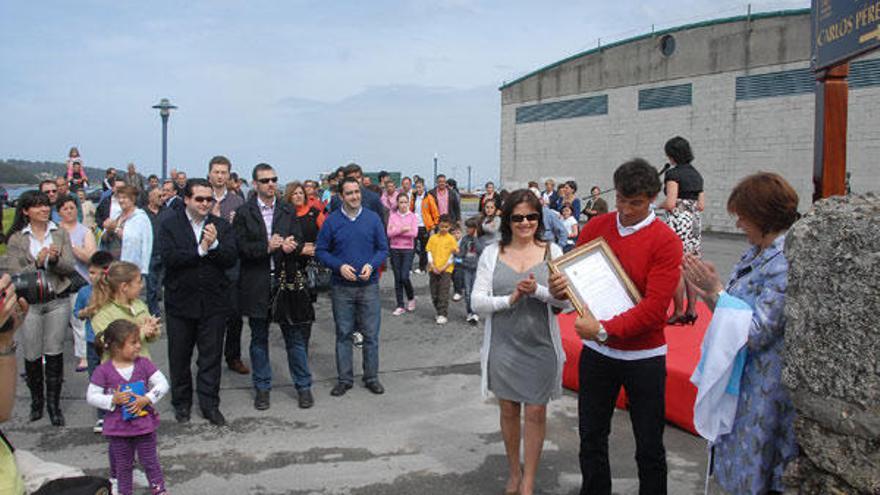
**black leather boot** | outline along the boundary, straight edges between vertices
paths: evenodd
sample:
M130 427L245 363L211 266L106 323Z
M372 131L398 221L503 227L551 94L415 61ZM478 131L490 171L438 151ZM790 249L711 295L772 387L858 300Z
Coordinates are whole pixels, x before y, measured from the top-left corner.
M60 395L63 379L63 354L59 354L52 356L45 356L46 364L46 388L47 410L52 425L57 426L64 426L65 420L60 407Z
M31 394L31 402L30 421L37 421L43 417L44 397L44 375L42 358L33 361L25 360L26 382Z

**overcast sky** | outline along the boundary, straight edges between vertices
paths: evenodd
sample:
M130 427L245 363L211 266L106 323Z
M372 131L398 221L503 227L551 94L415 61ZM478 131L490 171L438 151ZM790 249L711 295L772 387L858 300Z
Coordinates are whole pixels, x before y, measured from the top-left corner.
M0 158L64 161L69 146L79 146L88 165L104 168L134 161L146 174L161 171L160 119L151 106L165 96L181 108L172 114L169 129L169 165L201 176L211 155L227 154L237 170L247 172L261 160L276 166L283 179L311 177L355 159L368 170L383 169L430 175L432 157L438 153L441 170L466 185L468 164L473 167L474 184L498 177L500 84L596 45L597 37L608 43L657 29L746 13L746 3L726 0L607 1L428 0L310 1L75 1L2 1L0 9ZM753 1L753 11L809 7L809 0Z

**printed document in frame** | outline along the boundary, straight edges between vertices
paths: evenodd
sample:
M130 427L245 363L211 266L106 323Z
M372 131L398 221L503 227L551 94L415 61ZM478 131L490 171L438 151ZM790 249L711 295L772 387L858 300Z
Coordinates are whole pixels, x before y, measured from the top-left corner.
M567 289L570 300L580 315L585 315L588 310L597 320L607 320L632 308L641 300L640 294L620 264L607 242L600 237L561 256L547 262L551 271L565 274L569 282Z

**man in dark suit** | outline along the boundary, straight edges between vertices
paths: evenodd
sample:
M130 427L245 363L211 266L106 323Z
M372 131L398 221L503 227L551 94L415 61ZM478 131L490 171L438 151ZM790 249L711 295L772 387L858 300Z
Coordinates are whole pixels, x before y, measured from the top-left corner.
M164 281L170 370L172 390L172 403L178 423L189 421L192 402L192 390L191 363L193 348L198 346L196 391L203 416L214 425L225 425L225 419L219 410L219 392L224 331L227 316L230 284L225 272L235 264L237 253L235 236L228 222L210 213L214 199L210 185L205 179L190 179L184 189L184 209L172 210L160 223L159 246L166 273Z
M121 211L116 195L116 191L125 184L124 180L114 178L111 184L110 194L105 196L97 205L95 217L96 225L103 229L108 227L107 221L113 221L118 218Z
M162 196L165 209L184 209L184 202L177 193L177 189L175 183L170 180L166 180L162 185Z
M256 194L237 210L233 222L239 251L240 265L238 304L241 315L247 316L251 332L250 355L255 393L254 407L258 410L269 409L272 377L268 340L270 321L270 302L275 284L277 271L281 269L285 255L293 253L299 254L302 249L301 241L303 237L291 207L277 198L277 175L270 165L261 163L254 167L252 176ZM312 407L314 401L311 391L311 375L308 368L307 348L296 348L295 329L282 323L281 328L284 337L290 370L298 392L300 408Z

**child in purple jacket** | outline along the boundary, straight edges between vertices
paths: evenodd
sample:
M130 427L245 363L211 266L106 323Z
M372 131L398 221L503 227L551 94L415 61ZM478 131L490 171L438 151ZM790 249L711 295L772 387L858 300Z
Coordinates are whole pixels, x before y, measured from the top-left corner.
M109 350L111 358L97 367L91 377L87 393L87 401L90 405L108 411L104 420L103 433L109 442L110 476L117 480L119 495L131 495L133 488L132 482L135 453L143 467L154 495L166 494L163 473L158 459L156 433L160 420L154 405L169 391L169 384L165 377L148 358L140 356L141 341L139 328L135 323L120 319L109 324L102 336L104 348ZM143 390L142 394L125 390L129 388Z

